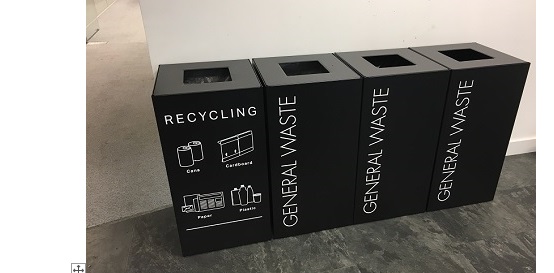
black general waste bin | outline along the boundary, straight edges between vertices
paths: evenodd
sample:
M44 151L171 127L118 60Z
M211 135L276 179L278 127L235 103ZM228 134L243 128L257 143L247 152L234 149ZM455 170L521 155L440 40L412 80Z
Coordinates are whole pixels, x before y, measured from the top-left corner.
M522 94L530 63L476 43L459 44L419 47L411 49L450 69L450 79L434 169L427 210L435 210L482 202L489 201L493 199Z
M354 216L354 223L360 223L424 212L426 208L433 167L450 72L442 66L406 48L394 49L336 53L336 55L363 77L363 94L362 103Z
M270 210L264 99L262 87L248 59L213 62L160 65L152 97L171 193L183 255L189 255L267 240L271 239Z
M279 57L252 59L264 84L266 100L270 172L270 180L272 191L273 228L275 237L279 238L352 224L359 127L362 82L360 77L332 54L319 54L315 55Z

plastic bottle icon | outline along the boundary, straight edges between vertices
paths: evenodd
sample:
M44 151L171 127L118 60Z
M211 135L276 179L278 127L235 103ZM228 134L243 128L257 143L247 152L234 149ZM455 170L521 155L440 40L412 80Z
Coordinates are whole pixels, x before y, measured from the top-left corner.
M239 193L239 189L235 188L231 191L231 197L232 205L235 206L241 205Z
M247 190L247 203L250 204L254 203L254 192L252 187L250 186L252 185L248 185Z
M234 187L232 191L231 189L231 197L232 205L235 206L245 206L250 204L259 203L261 202L261 193L255 193L252 186L251 185L245 186L246 185L242 185L238 188Z
M242 184L239 190L239 194L240 200L241 205L244 206L248 204L248 199L247 195L248 195L246 187L243 185Z

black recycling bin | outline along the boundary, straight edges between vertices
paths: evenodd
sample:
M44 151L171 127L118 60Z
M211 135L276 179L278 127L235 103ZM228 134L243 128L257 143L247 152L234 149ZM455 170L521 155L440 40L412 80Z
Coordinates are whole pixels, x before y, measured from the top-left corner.
M361 117L354 215L354 223L361 223L424 212L426 208L433 167L450 72L444 67L406 48L396 49L336 53L336 55L363 77L363 91Z
M253 59L254 64L264 84L266 99L268 137L274 237L278 238L353 224L353 199L355 187L356 163L358 143L362 82L360 77L332 54L316 54L318 55L278 57Z
M160 64L152 97L171 193L183 256L263 241L271 239L271 228L264 100L263 89L248 59L247 60L161 65Z
M429 211L488 201L493 199L524 87L530 63L476 43L457 44L420 47L411 49L450 69L450 79L436 157L427 210Z

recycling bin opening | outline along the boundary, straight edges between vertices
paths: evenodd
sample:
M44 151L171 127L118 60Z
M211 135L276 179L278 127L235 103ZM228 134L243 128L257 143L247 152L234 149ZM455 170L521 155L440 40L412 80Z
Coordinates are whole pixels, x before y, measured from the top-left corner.
M209 69L203 69L185 70L184 73L184 81L183 79L184 84L197 84L206 83L225 82L232 81L232 79L228 68L211 68Z
M320 62L316 61L305 61L303 62L278 63L279 65L286 75L289 76L305 75L312 74L317 74L330 73Z
M381 68L396 67L405 66L409 66L414 65L413 63L404 58L399 55L395 54L392 54L388 55L383 55L371 56L363 57L363 60L364 59L376 67Z
M452 50L438 51L441 53L451 58L460 62L478 60L489 59L493 59L493 58L489 56L475 50L471 49L455 49L457 50Z

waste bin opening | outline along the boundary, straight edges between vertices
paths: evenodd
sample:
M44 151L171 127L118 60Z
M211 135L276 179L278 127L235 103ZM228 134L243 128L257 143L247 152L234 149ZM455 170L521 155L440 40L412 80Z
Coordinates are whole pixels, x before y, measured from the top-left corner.
M316 61L305 61L301 62L281 63L279 64L281 68L287 76L306 75L311 74L315 74L330 73L320 62Z
M184 84L195 84L208 83L223 82L232 81L229 70L228 68L211 68L209 69L205 69L185 70L184 73L184 81L183 79Z
M385 55L371 56L363 57L366 61L370 62L373 65L378 68L398 67L405 66L409 66L414 65L413 63L404 58L399 55L395 54L390 54L392 55Z
M455 49L457 50L452 50L438 51L441 53L451 58L460 62L476 60L488 59L492 59L493 58L480 52L476 51L472 49Z

